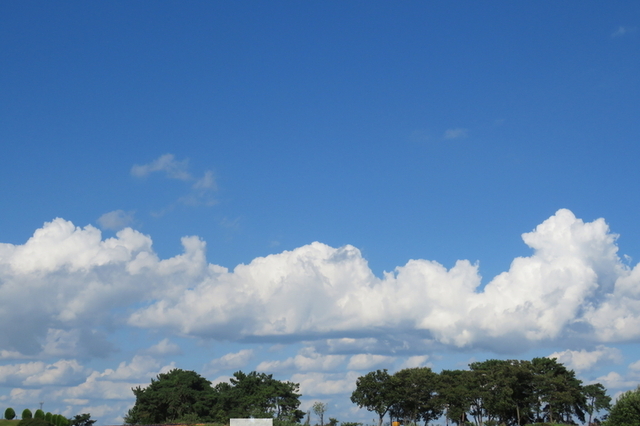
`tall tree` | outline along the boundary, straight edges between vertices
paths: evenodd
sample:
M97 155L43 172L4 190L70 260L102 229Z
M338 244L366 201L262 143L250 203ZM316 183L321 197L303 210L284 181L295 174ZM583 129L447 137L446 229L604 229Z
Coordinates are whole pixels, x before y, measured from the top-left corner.
M324 426L324 414L326 410L328 404L320 402L315 402L312 407L313 410L315 414L319 417L320 421L320 426Z
M534 378L536 399L545 405L538 408L538 417L544 415L544 419L549 422L571 422L571 418L575 415L580 421L585 422L586 400L582 387L582 382L576 378L574 370L569 370L555 359L545 358L534 358L531 362L531 367Z
M441 405L445 411L446 421L451 420L457 425L464 425L467 421L467 413L470 409L472 401L472 395L469 385L471 372L466 370L443 370L440 374L438 392Z
M356 387L351 396L351 401L356 404L361 408L365 408L378 414L379 418L378 426L382 425L383 419L392 404L391 393L391 376L386 369L369 372L365 375L358 378L356 382Z
M404 420L405 424L409 422L416 422L420 420L424 420L426 424L442 415L442 403L437 393L438 389L438 375L427 367L420 367L418 368L411 368L398 371L392 376L391 385L391 402L390 413L393 417Z
M586 409L589 415L587 423L587 426L591 426L594 413L597 413L602 410L609 410L611 407L611 398L606 394L606 390L603 385L599 383L584 386L583 391L586 398Z

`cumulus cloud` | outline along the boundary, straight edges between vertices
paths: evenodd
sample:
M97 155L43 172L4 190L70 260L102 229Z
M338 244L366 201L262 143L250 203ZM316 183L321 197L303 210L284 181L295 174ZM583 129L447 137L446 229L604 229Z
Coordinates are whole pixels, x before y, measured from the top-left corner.
M556 352L550 355L549 358L554 358L569 368L578 371L590 370L597 365L608 362L618 363L622 362L622 353L616 348L610 348L600 344L596 349L592 351L582 350L578 351L572 350L567 350L560 352Z
M60 360L56 362L48 365L40 361L0 366L0 383L6 385L15 386L36 387L48 385L69 385L84 379L86 369L75 360Z
M126 212L122 210L116 210L103 214L97 221L102 229L117 231L126 227L132 224L134 219L134 212Z
M0 330L1 350L29 355L43 350L71 357L80 347L94 344L74 330L84 330L85 336L98 336L93 328L109 322L116 311L121 312L125 300L133 310L127 322L136 327L168 330L186 336L235 340L258 339L275 342L285 335L289 341L325 340L322 353L359 355L351 359L354 365L365 365L366 355L423 355L414 349L435 344L453 347L474 347L511 352L525 349L530 345L570 338L595 343L630 341L640 337L640 268L627 266L617 255L616 237L603 219L585 223L564 208L522 237L534 254L514 259L510 267L482 288L478 265L462 259L449 269L435 261L415 259L377 278L358 249L350 245L334 248L318 242L257 259L231 270L206 262L206 244L197 237L183 237L184 253L161 261L151 248L151 238L127 227L104 241L99 230L90 226L80 228L60 218L44 225L23 245L0 244L0 321L16 325ZM338 362L339 358L321 359L312 353L304 353L273 367L284 368ZM579 360L579 354L563 354Z

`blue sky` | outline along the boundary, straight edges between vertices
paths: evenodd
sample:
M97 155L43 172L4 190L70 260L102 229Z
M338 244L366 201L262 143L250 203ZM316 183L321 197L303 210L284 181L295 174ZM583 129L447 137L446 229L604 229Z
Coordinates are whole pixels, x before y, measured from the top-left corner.
M304 410L317 400L329 403L327 415L343 421L369 421L374 417L348 401L356 378L373 369L428 365L435 370L464 367L472 360L556 355L586 382L601 381L613 395L640 383L640 231L637 193L640 128L640 4L629 1L564 3L552 2L159 2L59 3L26 1L0 4L0 316L0 406L39 408L68 415L89 412L103 424L117 424L133 402L131 388L172 367L195 370L217 383L239 369L263 371L301 384Z

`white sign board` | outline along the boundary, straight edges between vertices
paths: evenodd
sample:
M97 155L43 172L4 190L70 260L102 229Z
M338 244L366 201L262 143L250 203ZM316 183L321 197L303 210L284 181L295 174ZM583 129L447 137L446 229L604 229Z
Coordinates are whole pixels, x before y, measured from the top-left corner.
M235 419L231 418L230 421L230 426L273 426L273 419L270 418L266 419L256 419L252 418L240 419Z

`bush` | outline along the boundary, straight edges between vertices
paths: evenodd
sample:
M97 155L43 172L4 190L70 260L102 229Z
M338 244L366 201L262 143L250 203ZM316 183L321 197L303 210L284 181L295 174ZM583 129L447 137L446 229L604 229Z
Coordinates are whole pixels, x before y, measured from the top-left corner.
M52 425L44 420L44 419L31 418L29 419L24 419L19 422L17 426L50 426Z
M41 409L37 409L34 414L33 417L35 419L39 419L44 420L45 418L45 414L43 410Z
M622 394L617 400L609 412L609 417L604 423L605 426L640 426L640 385L637 389L628 391Z
M53 416L51 412L47 412L45 415L45 421L46 421L53 424L52 420L52 416Z
M33 417L31 410L27 409L24 409L21 416L21 419L25 420L30 419L34 418Z
M4 418L8 420L13 420L16 416L16 414L13 408L10 407L6 409L4 414Z

